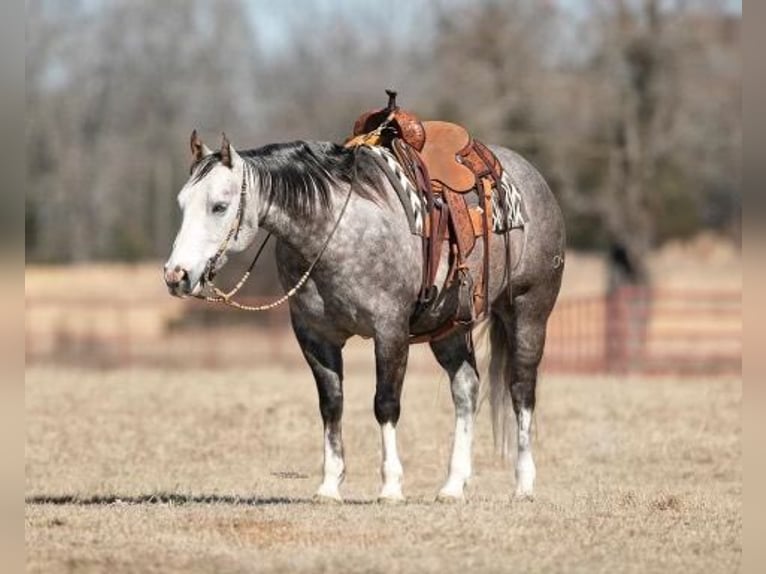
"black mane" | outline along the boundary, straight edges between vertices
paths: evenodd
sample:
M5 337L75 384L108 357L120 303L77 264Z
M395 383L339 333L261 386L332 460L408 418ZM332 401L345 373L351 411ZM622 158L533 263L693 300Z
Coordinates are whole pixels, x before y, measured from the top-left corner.
M330 189L333 184L341 183L350 184L354 178L354 151L333 143L296 141L295 142L271 144L255 149L238 152L244 161L247 177L264 192L266 201L279 207L295 217L310 217L320 210L326 210L330 205ZM374 163L363 154L359 154L356 164L356 182L353 192L373 201L381 188L379 184L379 174ZM192 167L192 176L194 184L204 178L221 159L220 153L212 153Z

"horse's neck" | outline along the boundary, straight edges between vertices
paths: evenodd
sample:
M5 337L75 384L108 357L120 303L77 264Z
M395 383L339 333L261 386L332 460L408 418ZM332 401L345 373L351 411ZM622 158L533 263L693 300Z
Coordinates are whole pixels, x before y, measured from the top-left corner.
M281 207L273 204L261 215L260 227L272 234L278 240L285 243L309 259L315 256L331 231L341 209L341 205L344 198L339 197L346 192L342 190L338 193L333 193L332 208L327 210L317 207L315 214L310 217L295 217Z

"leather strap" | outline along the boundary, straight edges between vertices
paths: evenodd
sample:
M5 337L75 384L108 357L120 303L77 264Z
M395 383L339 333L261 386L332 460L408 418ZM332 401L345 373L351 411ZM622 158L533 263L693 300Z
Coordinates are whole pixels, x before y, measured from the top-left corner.
M437 207L435 195L432 188L427 168L418 155L408 145L407 152L412 159L416 184L426 197L427 214L426 218L430 223L430 234L424 242L424 253L423 280L420 297L421 302L429 302L434 294L432 289L438 267L441 247L441 220L446 220L448 214Z
M460 259L466 260L475 246L475 236L470 214L464 196L449 189L445 188L442 195L449 206L451 214L455 240L458 246Z
M409 343L414 344L437 341L447 337L459 328L467 326L463 323L461 323L454 320L451 320L435 330L424 334L413 337L411 337Z
M476 320L484 315L488 309L489 281L489 231L491 228L491 206L492 180L488 177L483 177L481 181L479 192L480 200L480 204L483 210L483 261L482 272L480 280L477 284L475 292L475 302Z
M474 237L483 237L484 215L483 211L478 208L469 208L469 215L474 233Z
M432 249L428 277L428 289L435 285L436 278L441 258L442 247L447 235L448 225L450 217L450 211L447 203L441 202L435 210L438 214L438 224L435 229L436 232L431 236L431 243Z

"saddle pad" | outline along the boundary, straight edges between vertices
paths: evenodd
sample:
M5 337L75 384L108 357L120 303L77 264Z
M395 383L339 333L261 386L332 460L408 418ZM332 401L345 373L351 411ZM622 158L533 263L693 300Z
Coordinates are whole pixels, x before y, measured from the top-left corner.
M422 236L425 232L426 205L424 201L416 187L405 174L395 156L387 149L381 146L365 146L361 148L373 158L389 180L396 191L407 217L411 233ZM494 233L504 233L511 229L522 229L528 220L521 194L506 171L504 172L499 185L492 195L492 217Z
M498 233L504 233L512 229L523 229L528 219L521 194L510 178L506 170L501 179L500 184L492 195L493 232Z
M423 236L425 232L426 205L424 201L416 187L405 174L395 156L386 148L379 146L363 146L362 149L373 158L392 184L401 202L407 217L412 234Z

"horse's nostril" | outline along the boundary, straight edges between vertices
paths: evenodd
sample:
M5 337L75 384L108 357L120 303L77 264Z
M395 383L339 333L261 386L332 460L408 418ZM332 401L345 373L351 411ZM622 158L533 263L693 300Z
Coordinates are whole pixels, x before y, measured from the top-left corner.
M167 285L173 288L177 287L183 282L189 282L189 276L187 271L177 264L173 269L166 268L165 270L164 277Z

